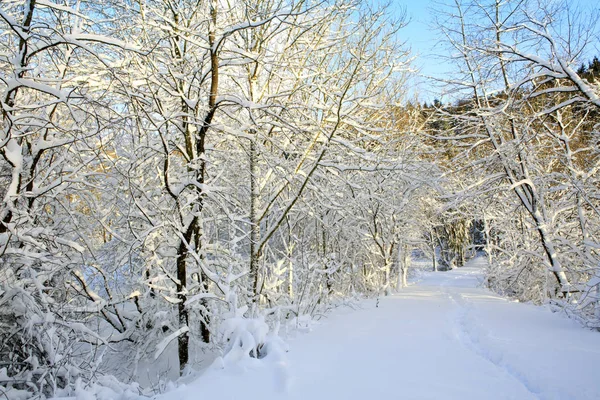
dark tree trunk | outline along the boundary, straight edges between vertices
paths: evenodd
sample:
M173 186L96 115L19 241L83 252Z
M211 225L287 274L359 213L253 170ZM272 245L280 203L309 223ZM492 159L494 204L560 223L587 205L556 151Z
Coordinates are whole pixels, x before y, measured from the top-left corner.
M176 285L178 304L178 315L179 329L187 327L189 328L189 314L185 304L187 300L186 290L187 276L187 264L188 246L190 242L193 230L193 226L190 226L184 236L185 240L181 240L179 246L177 260L177 285ZM180 372L182 372L187 365L189 358L189 332L187 331L178 337L178 351Z

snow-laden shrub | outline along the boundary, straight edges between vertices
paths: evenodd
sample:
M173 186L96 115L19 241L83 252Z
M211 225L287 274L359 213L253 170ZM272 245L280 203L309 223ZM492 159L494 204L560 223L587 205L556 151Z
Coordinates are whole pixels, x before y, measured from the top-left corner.
M224 345L224 359L227 361L233 361L248 357L260 358L260 352L266 340L269 331L269 327L262 317L256 318L245 318L242 314L246 311L247 307L242 307L236 313L237 315L224 321L221 326L221 335Z
M71 320L65 315L63 299L67 289L60 283L64 280L63 272L69 268L48 261L53 256L36 249L31 249L31 252L46 257L46 262L20 263L17 257L0 257L0 263L3 267L0 276L0 357L2 369L0 376L0 392L21 393L19 398L25 395L19 391L27 391L30 396L49 396L57 390L68 386L81 372L88 360L74 360L73 353L77 351L77 340L85 335L93 340L95 335L79 322Z
M563 307L567 314L579 321L583 325L600 331L600 276L593 276L581 289L581 293L574 293L580 295L567 302L558 305Z
M283 340L279 337L278 332L279 322L277 322L275 328L271 329L265 320L265 316L259 316L255 318L249 318L242 316L247 310L246 305L237 310L234 316L223 321L221 325L220 333L224 348L224 355L222 360L225 367L231 365L239 363L246 359L251 358L261 359L264 358L282 358L287 350L287 346Z

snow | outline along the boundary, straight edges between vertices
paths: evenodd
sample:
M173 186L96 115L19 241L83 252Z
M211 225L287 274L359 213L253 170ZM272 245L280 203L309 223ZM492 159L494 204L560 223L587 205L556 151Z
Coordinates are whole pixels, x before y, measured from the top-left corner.
M75 383L75 396L63 397L55 397L54 400L113 400L117 399L126 400L144 400L144 397L138 395L139 389L136 384L126 385L117 381L113 377L100 376L95 384L86 385L79 380Z
M448 272L428 273L396 295L362 302L358 309L339 309L307 333L299 333L288 339L289 351L282 345L262 359L245 357L240 362L228 365L220 358L200 377L156 398L162 400L196 400L200 394L207 399L356 399L379 398L432 399L600 399L600 382L595 366L600 364L600 334L580 327L573 321L544 307L518 303L502 298L479 286L483 279L483 260L477 259L464 267Z

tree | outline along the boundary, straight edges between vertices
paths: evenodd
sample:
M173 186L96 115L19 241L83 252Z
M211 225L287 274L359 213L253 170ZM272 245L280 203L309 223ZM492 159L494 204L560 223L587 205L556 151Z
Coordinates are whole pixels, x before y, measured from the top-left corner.
M579 282L589 280L591 275L583 276L580 271L595 268L593 251L575 261L574 254L587 246L584 231L595 224L586 215L585 208L594 209L593 200L583 206L581 195L591 201L592 186L581 185L577 176L590 183L588 174L596 169L595 162L585 162L596 157L585 132L589 127L587 107L597 107L597 95L593 84L583 80L571 69L595 33L594 24L574 17L572 13L565 19L558 19L560 8L549 7L533 2L497 2L467 4L457 1L451 16L457 24L444 30L450 44L460 55L460 61L465 67L466 75L451 82L466 91L462 104L441 111L442 118L449 117L454 121L450 130L438 135L440 140L457 144L465 149L459 156L472 165L462 164L469 170L476 171L474 182L460 190L458 195L480 194L488 199L505 197L506 191L512 192L518 202L503 227L495 228L509 234L516 220L522 222L522 244L527 243L528 256L542 262L554 277L557 291L567 298L579 291ZM535 230L541 251L532 247L525 227L530 225ZM559 29L584 32L581 36L568 35L559 40L553 35ZM577 232L563 228L582 219L586 228ZM568 38L579 38L577 42L569 42ZM550 290L549 296L555 296L555 290Z
M125 327L114 304L105 306L86 283L86 241L79 220L87 211L81 208L79 192L89 188L93 184L87 173L98 160L99 141L106 127L115 121L116 114L104 98L115 77L107 67L108 52L117 53L126 45L108 36L97 34L93 6L67 2L63 5L32 0L23 4L16 2L3 4L0 13L3 37L0 61L2 68L2 130L0 134L0 147L2 176L0 214L0 313L2 317L0 336L3 344L0 355L14 389L26 389L40 396L47 396L74 383L76 377L85 373L84 362L72 355L85 342L96 344L106 342L99 332L93 332L83 325L82 308L98 307L106 321L113 322L124 331Z

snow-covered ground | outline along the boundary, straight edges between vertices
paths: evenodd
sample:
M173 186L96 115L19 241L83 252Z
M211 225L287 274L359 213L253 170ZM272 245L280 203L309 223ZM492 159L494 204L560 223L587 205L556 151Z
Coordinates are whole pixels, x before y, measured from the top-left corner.
M417 283L392 296L363 302L358 310L338 310L324 320L309 333L299 333L289 341L289 351L284 357L276 356L260 360L253 359L225 368L214 366L199 378L159 396L159 400L294 399L345 399L577 399L600 399L600 334L584 329L565 317L543 308L509 301L479 287L482 276L481 263L476 261L456 271L427 274Z

